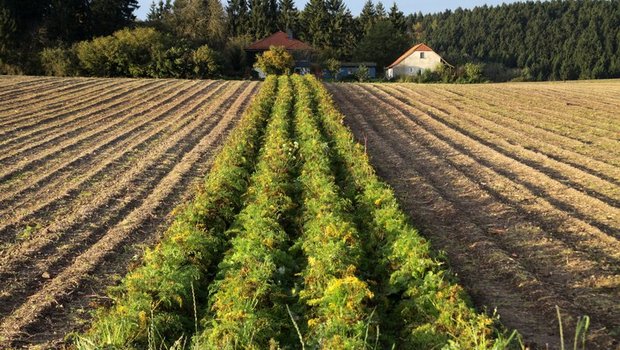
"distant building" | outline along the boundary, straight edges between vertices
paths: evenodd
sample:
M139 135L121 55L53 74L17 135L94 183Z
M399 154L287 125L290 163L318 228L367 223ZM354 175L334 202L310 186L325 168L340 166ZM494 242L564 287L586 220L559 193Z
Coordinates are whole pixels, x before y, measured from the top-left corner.
M312 72L312 66L311 62L315 51L313 47L299 40L293 38L292 32L287 33L279 31L270 36L255 42L249 46L245 50L248 54L249 62L252 66L256 61L256 57L257 55L269 50L271 46L279 46L283 47L295 57L295 65L294 72L301 74L306 74ZM265 77L264 73L256 69L253 69L258 72L261 78Z
M346 80L346 79L351 78L356 74L360 66L367 66L369 73L369 78L375 79L377 74L377 64L373 62L342 62L340 65L340 70L338 74L338 78ZM329 71L325 70L323 72L323 78L328 79L334 78Z
M408 50L393 63L386 68L386 78L391 79L401 76L412 76L420 74L425 70L435 71L440 64L444 64L452 67L438 54L425 44L421 43L414 46Z

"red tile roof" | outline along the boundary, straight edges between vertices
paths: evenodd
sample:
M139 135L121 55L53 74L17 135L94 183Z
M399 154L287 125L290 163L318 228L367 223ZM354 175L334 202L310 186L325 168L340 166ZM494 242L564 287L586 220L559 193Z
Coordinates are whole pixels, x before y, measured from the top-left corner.
M429 51L433 51L431 48L426 45L422 43L421 43L414 46L408 50L402 55L393 63L386 68L393 68L393 67L399 64L408 57L412 54L417 51L424 51L428 52Z
M270 36L254 43L245 49L251 51L264 51L268 50L272 46L282 46L289 50L293 51L304 50L312 50L313 48L309 45L299 40L289 38L287 34L281 31L278 31Z

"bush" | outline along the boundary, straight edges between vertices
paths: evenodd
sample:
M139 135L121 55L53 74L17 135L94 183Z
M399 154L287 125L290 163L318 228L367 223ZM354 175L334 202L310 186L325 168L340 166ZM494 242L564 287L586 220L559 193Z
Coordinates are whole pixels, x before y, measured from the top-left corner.
M147 75L156 78L189 78L193 76L192 50L185 45L171 47L164 51L159 51L154 53L153 61Z
M355 74L359 82L364 82L369 80L370 76L368 67L364 65L360 65L358 68L358 69Z
M341 67L341 63L337 59L331 58L326 61L325 68L329 71L331 75L334 80L338 81Z
M155 57L165 56L166 37L152 28L138 28L133 30L125 29L116 32L111 36L101 37L78 43L76 47L76 52L81 68L90 75L108 77L118 76L131 77L146 77L153 76Z
M194 70L195 76L199 78L204 78L211 77L220 72L220 66L218 62L218 57L217 53L208 46L204 45L194 51L192 57L194 66Z
M223 53L223 60L225 63L225 74L232 76L242 76L246 75L247 61L247 55L244 49L252 43L252 38L249 36L237 36L229 39L225 46Z
M271 74L279 75L284 74L289 75L293 69L295 61L292 55L283 47L271 46L269 50L258 56L254 67L260 69L267 75L273 75Z
M78 59L75 52L72 48L67 49L60 47L54 48L45 48L40 54L41 65L45 75L56 76L76 76L79 72L78 68L79 66Z
M483 81L483 64L466 63L464 67L465 77L466 82L471 83L478 83Z

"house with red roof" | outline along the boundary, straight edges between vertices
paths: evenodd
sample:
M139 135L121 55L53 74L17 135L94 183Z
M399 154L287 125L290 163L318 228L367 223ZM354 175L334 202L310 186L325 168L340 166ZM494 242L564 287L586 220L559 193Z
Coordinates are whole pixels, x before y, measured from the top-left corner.
M422 43L421 43L414 46L401 55L399 58L386 68L386 78L391 79L403 76L412 76L420 74L425 70L435 71L437 67L443 64L453 67L448 63L438 54L428 46Z
M271 46L278 46L283 47L295 57L295 67L294 71L297 73L303 74L311 72L312 62L315 52L313 47L306 43L294 38L291 32L287 33L279 31L261 40L254 42L244 50L248 53L249 62L252 66L256 60L257 55L269 50Z

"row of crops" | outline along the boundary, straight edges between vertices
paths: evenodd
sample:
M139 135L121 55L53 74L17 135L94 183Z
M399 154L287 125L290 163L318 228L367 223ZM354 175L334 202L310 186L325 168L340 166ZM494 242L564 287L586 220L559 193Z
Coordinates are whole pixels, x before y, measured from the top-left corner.
M376 176L362 147L355 143L324 87L313 77L268 77L246 114L227 141L195 199L183 208L159 244L145 254L143 265L128 274L120 285L111 291L112 306L98 310L91 328L84 334L74 336L77 348L159 349L164 348L219 349L375 349L394 348L417 349L477 349L504 348L508 341L494 329L493 319L472 309L460 287L452 281L440 262L431 255L428 243L409 225L390 188Z

